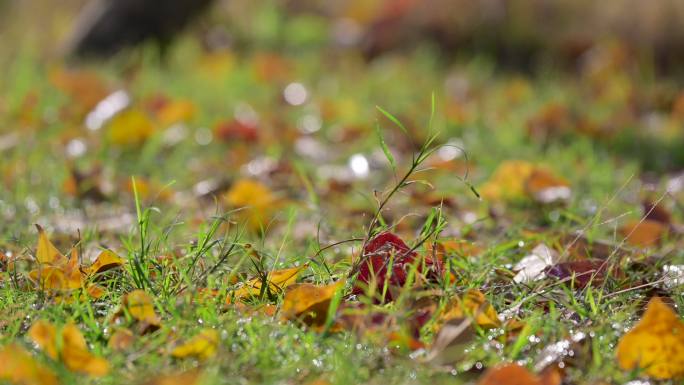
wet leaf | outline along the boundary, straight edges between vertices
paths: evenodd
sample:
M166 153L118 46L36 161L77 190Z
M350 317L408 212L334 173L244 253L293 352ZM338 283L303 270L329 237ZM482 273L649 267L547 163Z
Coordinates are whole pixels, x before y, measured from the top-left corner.
M592 286L600 286L604 281L610 265L607 261L595 259L564 262L547 267L544 271L545 276L553 277L562 280L567 279L568 286L574 281L574 287L578 289L582 289L591 283Z
M339 281L332 284L320 286L305 283L291 285L286 291L283 299L282 310L283 318L291 320L298 319L310 326L315 325L320 326L324 324L326 320L331 301L337 291L341 289L344 285L344 281Z
M11 344L6 346L0 347L0 382L7 382L17 385L56 385L59 383L57 378L51 370L39 363L23 348L16 344Z
M684 378L684 323L673 309L667 305L658 297L653 297L648 304L646 310L641 319L628 333L622 336L617 346L617 358L619 366L625 370L643 369L644 373L653 378L661 379Z
M353 294L369 294L381 303L393 300L394 296L392 292L403 287L406 283L408 274L415 264L417 273L429 280L437 280L443 272L443 266L439 260L433 260L430 256L421 258L415 251L411 251L401 238L390 232L384 232L377 235L366 244L363 251L362 261L360 262L358 275L352 291Z
M205 328L196 335L186 342L174 348L171 353L173 357L180 358L191 357L195 357L201 360L205 360L214 356L217 350L219 339L219 335L217 330Z

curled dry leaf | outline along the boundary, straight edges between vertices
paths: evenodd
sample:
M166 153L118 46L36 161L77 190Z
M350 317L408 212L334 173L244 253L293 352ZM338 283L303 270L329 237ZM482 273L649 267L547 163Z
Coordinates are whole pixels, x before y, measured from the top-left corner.
M0 382L7 382L11 384L22 385L56 385L60 382L52 371L35 360L33 356L23 348L16 344L11 344L0 348Z
M86 273L91 276L122 266L125 261L113 252L109 250L103 250L98 256L91 266L85 269Z
M626 242L634 246L644 248L653 247L659 245L663 238L667 233L668 229L666 225L661 222L649 219L645 219L641 220L633 220L620 227L619 232L626 240Z
M300 320L310 326L322 326L326 321L328 310L335 293L341 289L344 285L344 281L337 282L323 286L316 286L308 283L291 285L286 291L284 297L282 307L282 312L283 318L290 320Z
M59 330L50 322L43 320L38 320L33 324L28 333L30 337L38 347L54 360L60 359L69 370L98 377L107 374L109 370L109 364L104 359L94 356L89 351L85 339L78 328L72 323L68 323Z
M658 297L653 297L649 302L641 320L627 334L623 335L617 346L617 358L619 366L625 370L642 369L645 374L656 379L663 379L684 378L684 323L673 309L667 305Z
M543 243L536 246L529 255L526 256L516 264L513 270L517 272L513 280L518 283L527 283L544 277L544 272L546 268L556 263L558 257L558 253Z
M217 350L219 339L219 335L217 331L213 329L206 328L201 330L198 334L186 342L174 348L171 353L172 356L177 358L194 357L200 360L205 360L214 356Z
M272 292L279 292L296 282L298 276L301 271L308 267L306 264L299 267L270 271L265 280L268 282L267 289ZM228 304L232 303L236 300L243 299L253 296L258 296L262 291L262 278L258 277L252 279L245 283L239 288L229 295L227 299Z
M417 253L409 248L404 241L395 234L390 232L382 232L369 241L363 249L363 256L359 266L358 275L352 293L357 295L366 293L375 298L377 302L382 303L392 301L394 297L393 291L400 289L406 284L409 271L415 266L418 275L433 281L438 280L443 271L441 261L428 257L419 257Z

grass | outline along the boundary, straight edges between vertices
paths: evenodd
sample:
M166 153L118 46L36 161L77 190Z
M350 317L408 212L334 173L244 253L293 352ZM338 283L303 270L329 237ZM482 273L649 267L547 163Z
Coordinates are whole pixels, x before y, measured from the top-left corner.
M655 192L663 192L673 156L649 153L632 154L628 139L600 139L572 131L542 141L527 134L528 120L551 102L567 105L585 118L619 125L625 97L622 87L638 87L637 96L673 87L667 79L655 79L625 70L604 79L552 71L530 76L499 71L493 63L479 57L452 65L435 61L422 50L408 56L387 56L367 65L352 52L335 55L318 51L279 55L290 69L264 75L258 52L224 58L218 71L210 69L208 60L190 40L182 40L163 67L144 55L140 62L117 61L89 68L118 88L126 89L139 107L155 95L191 101L198 111L180 132L186 135L174 143L160 130L139 146L116 146L103 131L87 131L70 108L79 106L49 81L50 64L41 64L34 53L22 53L12 61L2 86L0 144L18 133L20 139L1 151L0 250L19 258L16 271L3 272L0 284L0 346L14 340L31 347L26 331L35 319L78 323L94 353L106 358L114 369L97 382L75 373L37 353L67 383L137 383L161 372L173 373L197 367L197 361L172 358L168 353L173 344L208 326L219 331L221 340L217 356L202 365L205 384L306 383L321 378L335 384L466 383L474 381L482 369L509 360L533 367L544 356L543 349L580 331L588 336L575 346L575 356L564 360L569 384L604 380L624 382L637 376L619 369L613 356L617 340L637 318L643 301L655 291L651 285L628 291L623 288L657 281L663 265L683 263L676 234L653 252L662 256L639 271L629 270L624 277L610 277L602 286L578 290L548 279L526 285L513 283L511 268L538 243L557 244L559 236L583 230L587 239L606 239L616 247L622 240L615 230L625 218L640 218L640 199L647 185L639 178L651 169L657 175ZM426 363L408 349L377 343L381 336L315 332L291 322L223 304L238 283L280 268L308 265L298 280L320 284L347 277L354 267L351 258L378 228L397 231L422 254L425 240L469 239L482 247L474 256L448 258L456 282L441 284L446 298L479 288L500 314L516 306L523 326L515 335L500 329L478 330L465 355L449 368ZM65 253L75 243L88 259L105 246L129 261L123 270L107 276L107 294L100 300L55 301L47 292L34 289L24 277L37 244L34 222L51 229L53 242ZM507 205L501 216L488 216L492 205L473 194L502 161L520 158L549 165L572 185L573 195L568 204L547 206L526 202ZM260 229L251 229L243 214L222 202L220 189L215 198L199 198L192 190L201 181L233 182L247 176L265 181L282 202ZM163 324L158 332L136 336L132 349L122 353L111 350L106 343L115 328L111 321L123 294L137 288L151 292ZM259 115L260 140L255 143L201 139L220 120L229 119L245 103ZM105 200L94 201L70 194L63 188L72 166L87 172L96 164L102 172L84 182L113 184ZM415 143L444 144L455 138L468 154L469 177L465 178L462 157L453 160L454 169L418 170L428 162L428 149ZM310 93L304 106L292 106L282 101L282 89L291 81L302 82ZM281 304L282 294L264 289L248 305ZM351 173L347 163L353 154L362 154L369 165L368 175ZM84 156L65 156L67 146L76 138L87 147ZM451 205L434 205L419 196L429 190L452 201ZM411 317L399 302L378 309L402 319ZM126 187L133 176L133 187L141 180L160 187L150 194ZM682 286L663 289L681 309ZM199 302L198 288L217 289L218 295ZM307 119L320 129L306 135L299 129ZM681 196L670 194L664 198L670 206L681 207ZM425 328L420 339L430 344L435 335ZM648 136L657 144L660 136L668 144L666 131ZM331 174L343 180L342 187L331 186ZM176 256L170 264L159 256ZM258 170L259 165L270 165L271 171ZM610 90L595 95L597 86ZM640 124L629 117L626 126Z

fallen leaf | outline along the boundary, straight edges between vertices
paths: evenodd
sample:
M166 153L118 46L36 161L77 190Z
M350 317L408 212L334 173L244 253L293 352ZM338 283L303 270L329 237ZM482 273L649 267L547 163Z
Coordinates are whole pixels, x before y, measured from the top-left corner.
M470 289L464 294L463 298L456 297L452 299L438 317L438 321L445 322L454 319L460 319L467 316L473 318L475 324L484 328L493 328L501 326L501 322L496 311L486 298L482 292L476 289Z
M156 110L156 119L162 127L168 127L178 123L191 121L196 114L197 110L195 104L188 100L178 100L174 101L170 101L163 104L160 108Z
M138 146L145 142L155 131L155 127L149 117L143 111L132 108L123 111L114 117L108 122L106 127L107 131L107 136L110 142L118 146L127 147Z
M219 339L219 333L214 329L210 329L206 328L201 330L198 334L186 342L174 348L171 353L173 357L180 358L191 357L195 357L201 360L205 360L214 356L217 350Z
M57 343L57 329L53 324L45 320L38 320L33 323L28 332L29 336L38 347L45 352L48 356L54 360L57 360L58 356Z
M99 377L106 375L109 371L109 363L102 358L92 355L88 349L85 339L76 326L72 323L68 323L62 328L61 333L62 339L60 357L66 367L73 371Z
M660 222L648 219L641 220L633 220L620 227L619 232L626 240L626 242L634 246L645 248L657 246L660 243L667 232L667 226Z
M67 259L50 241L47 235L42 227L36 224L39 235L35 258L41 264L61 265L66 263Z
M322 287L307 283L301 284L292 284L286 291L283 299L282 310L282 314L284 318L289 320L298 319L310 326L314 325L321 326L325 323L332 298L338 290L343 287L345 281L339 281Z
M489 369L482 375L477 384L478 385L544 385L539 377L532 373L526 368L516 364L506 364Z
M238 217L247 222L248 226L253 230L258 230L267 225L280 202L267 186L257 181L248 179L243 179L235 182L224 197L225 201L233 208L240 209L237 213Z
M113 350L119 351L123 351L128 349L132 345L134 341L134 336L133 332L129 329L125 328L121 328L116 330L111 336L108 342L108 347Z
M574 287L578 289L584 289L590 282L592 286L600 286L605 280L609 265L608 261L595 259L581 260L558 263L548 267L544 271L544 275L556 278L560 280L566 280L569 285L574 282Z
M514 202L518 201L531 200L541 203L551 203L570 199L571 190L566 180L557 176L548 169L526 161L518 160L508 160L500 164L489 179L479 190L482 196L488 200L493 201Z
M544 277L544 272L546 268L555 264L558 257L558 253L546 245L542 243L534 248L530 254L526 256L514 266L513 270L518 272L517 273L514 278L515 283L527 283Z
M89 351L85 339L76 326L72 323L68 323L58 332L56 327L50 322L43 320L37 320L29 330L29 336L38 346L42 350L51 358L55 360L60 359L69 370L94 376L99 377L108 373L109 369L109 364L104 359L94 356Z
M359 265L358 275L354 284L352 295L368 294L380 303L392 301L394 296L391 292L404 287L409 271L416 263L416 272L430 280L437 280L443 272L443 268L439 259L434 260L428 256L422 258L408 247L401 238L390 232L384 232L377 235L367 243L363 250L362 260ZM391 268L387 267L391 264Z
M272 271L267 275L268 289L272 292L278 292L295 283L299 273L309 265L305 265L298 267ZM227 299L227 303L232 303L233 299L242 299L260 295L262 290L262 278L258 277L250 280L229 295Z
M144 291L137 289L125 295L122 302L123 308L136 320L147 324L156 327L160 325L161 321L155 312L152 297Z
M7 382L17 385L56 385L59 383L57 378L51 370L36 361L25 349L14 343L0 348L0 382Z
M649 302L641 320L627 333L621 337L616 350L618 363L621 368L625 370L643 369L644 373L653 378L662 379L684 378L684 323L673 309L664 303L660 297L653 297Z
M103 250L98 256L91 266L86 269L87 274L91 276L98 274L117 267L123 266L125 261L113 252L109 250Z

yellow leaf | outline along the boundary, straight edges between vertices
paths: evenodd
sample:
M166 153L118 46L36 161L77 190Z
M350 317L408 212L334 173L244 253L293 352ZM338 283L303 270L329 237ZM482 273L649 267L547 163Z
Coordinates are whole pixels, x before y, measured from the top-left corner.
M196 108L194 104L187 100L180 100L176 101L171 101L165 104L156 112L158 121L162 127L168 127L174 124L182 122L189 122L195 116Z
M296 282L297 277L300 272L309 265L305 265L298 267L272 271L268 274L267 279L269 290L274 291L280 291ZM258 277L250 280L241 287L234 291L227 299L227 304L232 302L231 298L240 299L258 295L261 293L262 283L262 279Z
M107 374L109 370L109 364L104 359L92 355L89 351L85 340L82 334L74 324L69 323L62 328L62 344L60 357L68 369L93 376L103 376Z
M6 381L12 384L23 385L58 385L58 379L52 371L40 364L24 349L18 345L11 344L0 348L0 382L4 383Z
M57 340L57 331L55 326L49 322L44 320L38 320L33 323L28 332L29 336L38 347L45 352L48 356L54 360L58 359Z
M476 324L484 328L493 328L501 326L501 322L498 318L496 311L490 303L486 299L483 293L476 289L472 289L467 291L462 299L457 297L452 300L443 311L439 318L441 322L445 322L454 319L462 318L466 315L473 318Z
M86 271L88 275L93 275L124 265L124 260L110 250L103 250L96 259L92 265L88 267Z
M252 230L257 230L266 225L279 205L279 201L269 188L258 181L245 179L236 181L225 196L225 200L232 208L243 209L237 212L240 218L245 221Z
M66 263L66 257L51 243L42 227L38 225L36 225L39 234L38 245L36 251L36 259L39 264L48 264L57 265L61 264Z
M128 311L132 317L139 321L145 322L152 325L159 325L161 321L155 312L152 298L149 294L142 290L134 290L124 296L123 302L124 306Z
M200 333L189 340L173 349L171 355L177 358L191 357L189 356L195 357L201 360L205 360L214 356L216 352L219 340L219 335L217 331L213 329L203 329Z
M102 297L105 293L105 289L98 285L89 285L86 290L88 294L89 295L93 298L98 299Z
M619 231L622 236L626 238L626 242L634 246L644 248L657 246L660 243L667 232L667 226L660 222L648 219L644 219L642 220L633 220L620 227Z
M115 116L107 125L107 132L109 140L115 145L124 146L136 146L141 144L147 140L154 132L155 128L148 116L143 112L137 109L128 109Z
M542 203L549 203L570 199L571 192L568 182L564 179L555 175L548 169L526 161L518 160L510 160L502 162L487 182L481 187L480 192L483 197L492 201L509 201L532 200Z
M628 333L622 336L617 347L617 357L619 365L623 370L643 369L648 376L659 379L684 378L684 323L673 310L658 297L652 297L642 318Z
M335 293L344 285L344 281L339 281L335 283L323 286L317 286L310 284L295 284L289 287L284 296L282 307L282 311L284 319L302 319L303 322L309 325L321 325L326 321L328 309Z

